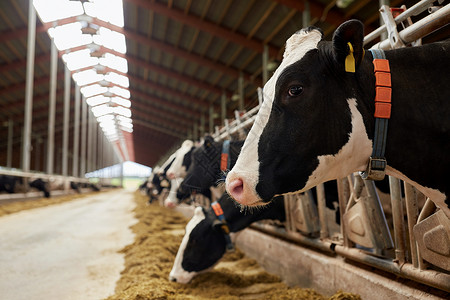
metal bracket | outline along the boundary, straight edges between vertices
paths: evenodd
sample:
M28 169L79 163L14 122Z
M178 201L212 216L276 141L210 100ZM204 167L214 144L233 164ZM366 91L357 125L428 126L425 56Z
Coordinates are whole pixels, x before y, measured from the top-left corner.
M390 10L389 6L385 5L382 5L379 11L381 15L386 26L386 27L388 34L388 38L392 49L400 48L405 47L405 45L401 39L399 34L397 30L397 25L394 19Z
M383 180L385 176L385 169L387 164L386 159L382 158L375 158L369 157L369 162L366 171L360 172L360 175L363 179L368 180L377 180L375 181Z

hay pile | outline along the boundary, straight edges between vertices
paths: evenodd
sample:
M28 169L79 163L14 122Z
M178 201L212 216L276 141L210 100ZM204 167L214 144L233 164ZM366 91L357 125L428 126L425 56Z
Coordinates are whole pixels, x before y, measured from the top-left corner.
M182 239L187 221L184 216L172 210L162 207L157 203L147 204L146 198L137 193L135 194L137 205L135 211L135 217L140 221L131 228L136 235L134 244L125 247L122 251L125 256L125 268L121 275L121 279L117 283L115 295L111 296L107 300L131 299L135 300L156 299L277 299L360 299L359 296L340 292L329 298L324 297L314 290L288 287L279 278L264 271L255 260L247 258L243 253L238 250L225 256L213 271L196 276L192 282L186 285L168 281L168 276L173 264L175 256Z

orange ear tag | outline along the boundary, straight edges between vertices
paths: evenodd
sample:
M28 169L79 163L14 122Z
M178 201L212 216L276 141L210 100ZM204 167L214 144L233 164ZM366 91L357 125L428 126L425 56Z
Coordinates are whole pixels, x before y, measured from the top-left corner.
M352 44L349 41L348 43L349 49L349 53L346 58L345 61L345 71L348 72L355 73L355 59L353 53L354 52Z

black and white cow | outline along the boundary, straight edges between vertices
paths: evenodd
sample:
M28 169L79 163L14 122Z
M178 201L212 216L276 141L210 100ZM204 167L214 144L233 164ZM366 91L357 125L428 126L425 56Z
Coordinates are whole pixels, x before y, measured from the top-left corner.
M198 205L195 209L194 215L186 226L186 231L176 256L173 267L169 276L169 280L181 283L187 283L196 275L213 267L222 257L226 251L227 239L223 230L222 225L211 208L207 209ZM282 197L273 201L269 206L256 210L252 213L248 214L243 214L225 192L218 201L221 207L230 232L237 232L244 229L254 222L267 219L285 222L285 213L284 202Z
M228 174L226 181L226 189L233 198L243 205L255 206L265 204L275 195L298 191L304 191L322 182L345 177L354 172L366 170L373 148L375 116L375 79L372 53L363 50L363 24L355 19L342 24L335 32L332 41L324 41L320 29L312 27L297 32L288 39L282 62L272 77L264 86L264 101L235 166ZM449 203L450 179L448 171L450 167L450 40L417 47L408 47L384 52L390 64L392 92L392 106L387 137L385 155L387 162L386 174L394 176L412 184L428 197L450 217ZM356 72L345 72L345 61L350 49L349 42L352 46Z
M178 199L183 200L189 197L193 192L202 194L207 197L211 197L210 187L215 186L221 181L223 181L225 175L224 170L221 170L221 166L223 147L224 142L215 142L211 136L206 136L203 144L193 150L191 158L191 164L184 179L181 183L177 195ZM230 169L235 164L241 148L243 144L243 141L230 141L227 159L228 157Z

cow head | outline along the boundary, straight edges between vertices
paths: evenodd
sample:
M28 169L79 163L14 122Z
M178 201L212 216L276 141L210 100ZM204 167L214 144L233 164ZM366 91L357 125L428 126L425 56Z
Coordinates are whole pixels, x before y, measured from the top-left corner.
M353 78L357 76L363 56L363 24L353 19L341 25L336 31L332 42L322 41L322 31L313 27L301 30L290 37L286 44L283 61L263 89L264 100L252 128L248 135L236 164L227 177L226 182L227 191L235 200L244 205L254 206L265 204L275 195L298 191L304 191L322 182L343 177L359 169L364 170L372 145L368 138L357 102L361 88L355 84ZM349 52L348 42L352 44L357 73L345 73L344 61Z
M224 235L216 221L216 217L211 210L207 210L201 207L197 207L192 218L188 223L186 227L186 232L181 243L175 259L174 264L169 276L169 280L181 283L187 283L196 275L200 272L205 271L214 266L224 254L226 243Z
M185 140L182 144L180 148L177 150L175 158L169 169L166 171L168 179L183 178L186 174L186 172L189 166L189 165L186 164L190 162L186 157L190 157L190 154L194 146L194 142L190 140Z

